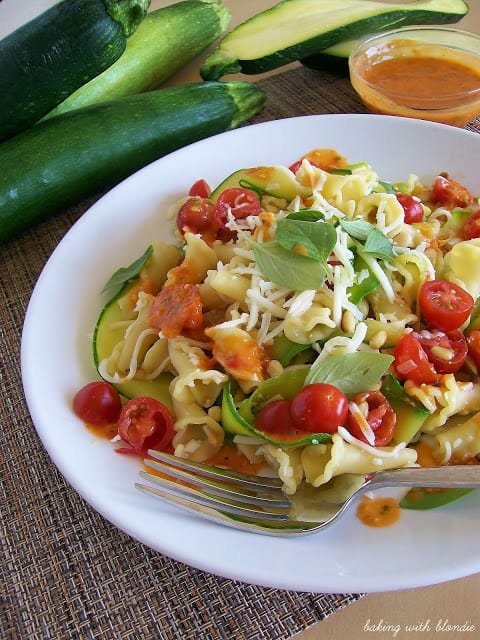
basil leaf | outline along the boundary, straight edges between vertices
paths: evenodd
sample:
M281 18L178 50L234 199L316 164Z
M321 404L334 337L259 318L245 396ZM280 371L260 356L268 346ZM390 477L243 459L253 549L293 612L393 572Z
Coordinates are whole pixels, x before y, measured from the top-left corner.
M331 252L335 245L337 237L334 227L330 224L318 221L314 222L299 220L284 219L277 222L276 236L276 240L279 245L286 249L313 259L319 261L326 262Z
M379 381L386 372L393 361L393 356L367 351L359 351L357 352L331 355L313 366L307 376L305 384L319 383L319 382L332 384L340 389L348 396L352 397L359 393L369 390Z
M372 224L362 219L349 220L351 219L342 218L339 222L342 229L351 237L363 243L367 240L369 232L374 228Z
M139 275L140 271L153 254L153 246L150 245L144 253L144 254L137 259L127 267L121 267L114 273L104 286L101 293L105 293L108 291L112 297L128 282Z
M373 257L385 260L390 260L394 258L394 252L390 240L385 234L372 224L362 219L351 220L349 219L341 219L340 224L343 230L351 237L364 244L363 251Z
M313 222L321 220L324 220L324 214L319 211L306 209L302 209L297 212L293 212L287 215L286 218L288 220L300 220Z
M372 228L369 233L364 246L364 252L374 257L389 261L395 257L391 243L387 236L377 228L372 226Z
M280 287L298 291L318 289L322 286L328 269L324 263L288 250L283 247L276 242L260 243L252 242L252 247L258 267L264 276Z

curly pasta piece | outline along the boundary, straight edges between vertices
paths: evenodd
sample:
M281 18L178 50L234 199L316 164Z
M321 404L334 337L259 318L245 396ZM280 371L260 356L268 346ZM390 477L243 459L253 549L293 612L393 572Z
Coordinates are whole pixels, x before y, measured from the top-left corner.
M465 422L446 429L432 435L436 443L438 448L435 455L441 460L442 464L446 464L451 461L460 462L470 459L480 454L480 411Z
M302 482L304 474L301 462L301 453L299 449L282 449L273 445L264 445L257 451L262 453L266 460L277 472L279 477L283 483L283 489L285 493L289 495L294 494Z
M209 245L198 235L190 233L185 233L185 240L186 244L185 251L185 257L181 264L171 269L168 273L166 284L169 285L181 283L198 284L204 280L209 269L214 269L217 263L217 255Z
M194 404L186 405L177 401L173 397L173 408L177 419L174 426L175 434L172 442L174 449L174 455L183 458L187 458L199 462L204 462L216 454L223 447L224 437L224 431L220 424L215 420L203 409L199 406Z
M422 426L422 431L428 433L444 425L450 417L456 414L461 415L466 415L480 410L480 383L456 381L454 374L447 374L442 377L439 386L422 384L418 386L410 380L406 381L404 387L407 394L415 398L431 412Z
M332 444L324 444L308 445L302 450L301 459L306 481L314 487L318 487L328 482L334 477L345 473L366 474L385 469L409 466L415 463L417 454L413 449L407 449L403 443L394 447L372 447L361 442L350 436L348 441L343 438L350 435L340 426L339 433L332 435Z

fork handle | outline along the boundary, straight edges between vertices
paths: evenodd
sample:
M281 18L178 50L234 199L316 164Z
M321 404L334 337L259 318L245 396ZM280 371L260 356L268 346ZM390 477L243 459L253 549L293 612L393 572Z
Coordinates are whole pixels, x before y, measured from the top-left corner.
M480 488L480 465L457 465L455 466L445 466L428 468L424 467L409 467L378 472L364 485L369 491L377 488L411 486L441 488Z

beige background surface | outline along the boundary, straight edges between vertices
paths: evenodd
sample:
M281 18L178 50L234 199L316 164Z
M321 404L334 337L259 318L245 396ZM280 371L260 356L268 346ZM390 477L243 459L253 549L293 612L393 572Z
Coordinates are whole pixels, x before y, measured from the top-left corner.
M369 595L296 636L294 640L315 640L321 638L332 640L351 640L395 638L412 640L416 639L463 638L480 638L480 611L478 604L480 589L480 574L444 584L418 589ZM278 0L224 0L232 13L231 27L257 12L273 6ZM16 0L2 0L6 3L15 4L18 23L22 23L47 4L48 0L39 0L35 3ZM457 26L480 34L480 0L469 0L470 13ZM198 79L198 61L194 60L171 80L170 85ZM152 9L172 3L171 0L152 0ZM0 23L0 38L4 35ZM448 629L457 624L456 630ZM462 543L452 540L452 544Z

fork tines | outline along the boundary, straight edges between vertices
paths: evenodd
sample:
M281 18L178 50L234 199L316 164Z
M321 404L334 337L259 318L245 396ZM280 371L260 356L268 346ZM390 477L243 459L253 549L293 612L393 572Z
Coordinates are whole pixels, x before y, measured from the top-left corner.
M177 505L184 506L177 501L189 502L188 507L191 511L191 503L223 513L250 519L281 522L289 519L290 502L281 491L281 482L274 478L262 478L243 474L176 457L162 452L149 451L149 458L144 459L145 465L151 468L155 473L141 471L140 475L155 486L136 483L137 489L171 502L173 496Z

